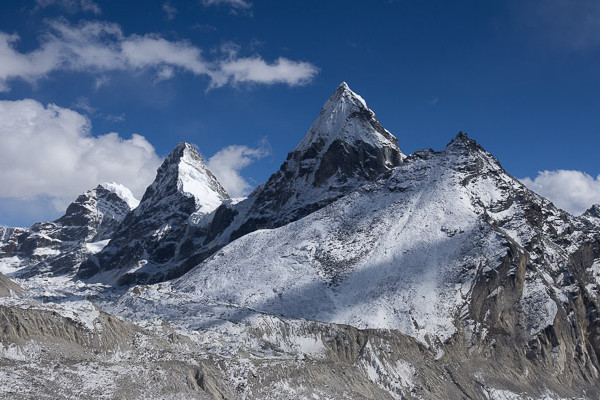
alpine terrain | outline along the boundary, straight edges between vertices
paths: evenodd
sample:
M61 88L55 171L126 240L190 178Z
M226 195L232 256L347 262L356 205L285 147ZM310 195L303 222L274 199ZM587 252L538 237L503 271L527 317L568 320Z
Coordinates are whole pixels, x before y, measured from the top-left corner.
M194 148L181 142L165 160L139 203L125 187L105 183L79 197L58 220L25 228L0 228L0 397L15 399L54 398L131 399L600 399L600 205L593 206L581 216L572 216L530 190L504 170L497 159L461 131L440 152L429 149L403 155L395 137L381 125L364 100L343 82L327 101L304 138L272 176L244 199L231 199Z

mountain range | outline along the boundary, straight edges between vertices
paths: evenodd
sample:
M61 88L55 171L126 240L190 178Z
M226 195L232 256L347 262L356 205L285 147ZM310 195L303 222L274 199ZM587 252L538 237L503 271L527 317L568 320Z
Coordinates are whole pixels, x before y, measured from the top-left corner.
M57 221L35 224L29 228L0 228L0 360L4 376L0 377L0 393L11 398L230 398L475 399L600 399L600 205L595 205L579 217L568 214L505 172L497 159L461 131L440 152L429 149L404 155L395 136L382 127L363 99L342 82L332 94L302 140L273 175L244 199L231 199L193 146L181 142L167 157L139 202L120 184L102 184L78 197ZM23 378L34 375L35 385L24 384Z

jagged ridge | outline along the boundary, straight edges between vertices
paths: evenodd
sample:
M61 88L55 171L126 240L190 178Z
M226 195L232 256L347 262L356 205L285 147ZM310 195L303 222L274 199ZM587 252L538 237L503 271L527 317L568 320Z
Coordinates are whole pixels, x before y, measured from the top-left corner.
M25 277L43 274L60 275L76 273L80 263L99 247L101 248L112 235L127 213L136 205L137 201L128 189L121 185L113 183L103 183L81 195L67 207L65 214L53 222L36 223L29 228L14 228L6 229L0 238L0 258L3 264L10 266L9 270L16 269L14 276Z
M156 179L146 190L138 207L127 215L116 231L107 247L81 265L78 276L85 279L95 276L95 280L121 285L131 283L154 282L172 278L183 273L171 262L175 257L191 219L210 213L229 197L212 173L208 169L203 159L193 147L186 143L179 143L158 169Z

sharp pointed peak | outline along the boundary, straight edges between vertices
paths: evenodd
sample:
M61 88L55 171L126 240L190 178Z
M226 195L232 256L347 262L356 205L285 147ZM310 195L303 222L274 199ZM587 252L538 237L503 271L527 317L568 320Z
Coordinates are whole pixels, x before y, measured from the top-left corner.
M175 150L182 149L194 149L195 151L195 146L187 142L183 141L182 142L178 142L175 148Z
M351 89L347 82L343 81L337 86L337 87L334 93L340 92L343 93L348 93L348 94L360 97L358 94Z
M295 151L303 152L311 148L316 144L322 151L326 151L330 144L339 139L351 145L358 142L366 142L376 147L384 146L393 148L399 151L396 138L381 126L377 120L375 113L369 109L364 99L350 89L346 82L341 82L335 91L323 106L319 115L313 123L305 137L296 148Z
M585 212L581 215L595 218L600 218L600 204L593 204L592 206L585 211L583 211Z
M206 164L205 161L195 146L187 142L179 142L173 150L169 154L165 159L158 171L167 170L169 165L178 165L182 163L199 164L202 169L206 168Z
M166 158L158 169L154 182L148 187L141 200L142 206L136 208L136 213L141 214L150 204L162 201L173 201L171 196L175 193L180 193L187 197L194 197L197 208L203 207L203 211L214 209L223 200L229 198L228 194L208 168L203 158L192 144L185 142L180 142Z
M366 109L370 111L364 99L359 95L355 92L350 89L349 85L345 82L341 82L337 87L333 94L330 97L327 103L325 104L324 109L327 108L327 104L332 104L346 103L350 102L360 109Z
M197 147L187 142L179 142L171 152L168 157L168 158L172 156L173 155L179 157L185 153L186 151L190 151L194 153L198 153Z

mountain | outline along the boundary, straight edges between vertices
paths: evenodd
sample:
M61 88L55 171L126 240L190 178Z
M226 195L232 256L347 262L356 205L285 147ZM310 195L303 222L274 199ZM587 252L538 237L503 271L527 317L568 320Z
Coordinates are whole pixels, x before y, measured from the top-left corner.
M212 232L222 232L229 228L224 238L224 243L256 230L264 228L274 228L299 219L349 193L361 185L374 180L401 164L405 156L399 148L397 138L381 126L374 113L360 96L352 91L344 81L338 87L322 108L320 113L299 145L289 154L279 170L253 192L246 201L232 207L225 203L219 212L239 215L228 227L222 220L216 220L211 227Z
M410 155L393 173L358 190L299 220L276 229L259 231L240 237L176 281L126 293L114 311L135 318L149 319L166 315L171 324L189 329L207 329L222 320L238 321L256 314L350 326L365 330L391 330L411 337L442 355L465 351L471 364L460 370L451 365L467 361L445 357L452 375L469 373L472 379L500 386L500 381L511 381L512 391L543 395L543 390L568 396L575 395L563 385L585 388L588 395L599 392L600 323L597 317L600 305L599 290L600 229L589 226L535 194L505 172L496 159L461 132L441 153L427 150ZM464 388L466 398L486 398L483 385ZM397 394L402 398L409 393L401 389ZM424 388L420 395L429 398Z
M229 196L209 170L202 158L192 146L186 143L179 143L158 169L156 179L146 190L138 207L129 212L112 236L108 245L101 251L92 256L81 265L77 276L84 279L93 277L97 281L113 283L120 285L140 282L153 282L166 280L183 273L171 262L177 253L188 227L216 209Z
M156 180L148 189L138 208L126 218L111 242L103 251L90 257L80 268L79 277L119 285L138 283L154 283L179 277L232 240L257 229L277 227L301 218L321 208L364 184L375 180L401 163L405 156L399 149L397 139L380 125L375 115L360 96L350 90L346 83L341 83L327 101L303 140L288 156L277 173L242 201L231 200L194 149L186 144L179 144L159 169Z
M69 279L32 269L14 284L0 275L0 353L4 375L0 380L0 397L21 398L256 399L341 398L360 399L545 399L600 399L600 209L595 205L578 218L564 212L508 174L496 158L462 131L440 151L422 150L404 157L394 137L381 127L362 99L344 84L337 88L306 135L277 172L246 199L230 199L193 148L183 142L167 157L137 208L105 231L110 243L81 264L77 278ZM19 235L32 235L32 229L1 228L0 236L5 254L20 248ZM59 223L73 222L83 247L95 247L97 234L73 216Z
M285 161L277 173L250 195L251 206L246 220L232 234L232 239L257 229L277 227L298 219L328 204L363 184L372 181L400 164L405 157L398 147L398 140L379 123L373 111L368 108L366 102L349 88L344 81L336 90L323 107L318 118L314 121L305 137L293 152L289 153Z
M5 271L13 271L11 275L18 277L38 276L42 274L59 275L74 274L82 261L89 255L99 250L105 245L127 213L137 206L138 202L126 187L114 183L103 183L79 196L75 201L68 206L64 215L54 221L37 223L28 228L1 228L0 233L0 264L6 267Z
M407 157L399 150L397 138L380 125L374 112L368 108L366 102L343 81L324 105L302 141L287 157L277 172L270 177L267 182L259 186L243 201L226 201L215 211L213 215L188 233L184 246L186 250L178 255L177 262L181 263L183 271L187 271L228 243L244 235L259 229L275 228L300 219L350 193L362 185L372 182L389 173Z
M10 297L15 295L19 295L23 293L23 289L18 285L5 276L4 274L0 273L0 297Z

